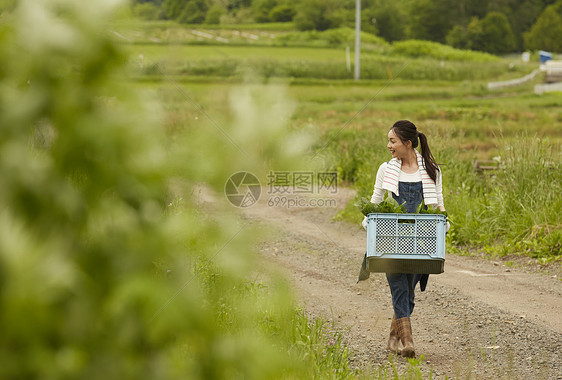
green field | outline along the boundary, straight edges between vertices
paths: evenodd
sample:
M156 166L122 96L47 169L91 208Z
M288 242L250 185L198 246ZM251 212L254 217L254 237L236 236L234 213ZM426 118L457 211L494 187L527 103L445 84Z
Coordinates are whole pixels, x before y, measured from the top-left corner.
M183 45L136 44L127 46L127 50L133 55L143 54L146 61L163 61L167 62L172 61L181 61L225 59L247 60L260 59L271 59L277 61L286 61L302 59L315 61L336 60L343 62L345 65L345 49L339 49L316 48L311 51L307 48L287 47L251 46Z
M154 65L160 65L167 75L232 78L240 75L243 70L250 70L264 78L281 77L305 80L315 79L330 80L346 80L353 79L353 70L354 54L349 55L349 66L346 60L346 51L344 46L330 48L306 46L283 47L241 45L237 46L210 44L205 45L137 43L125 45L125 49L131 54L130 64L132 71L142 75L155 74ZM499 80L522 76L533 70L534 66L520 63L517 59L479 62L443 59L431 57L415 57L398 55L391 52L371 51L364 51L361 55L362 78L369 80L383 80L399 78L405 80L455 81L453 82Z

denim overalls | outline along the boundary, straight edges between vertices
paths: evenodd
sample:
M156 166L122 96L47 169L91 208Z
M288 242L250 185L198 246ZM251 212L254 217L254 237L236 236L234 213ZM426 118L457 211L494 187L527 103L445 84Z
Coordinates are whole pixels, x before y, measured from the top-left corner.
M424 292L429 274L415 274L393 273L386 273L388 283L390 287L395 315L396 319L410 316L413 311L415 303L414 301L415 295L414 291L417 283L420 282L420 288ZM405 203L405 209L407 213L415 213L419 205L423 199L423 192L422 181L418 182L399 182L399 196L392 194L393 198L400 204Z

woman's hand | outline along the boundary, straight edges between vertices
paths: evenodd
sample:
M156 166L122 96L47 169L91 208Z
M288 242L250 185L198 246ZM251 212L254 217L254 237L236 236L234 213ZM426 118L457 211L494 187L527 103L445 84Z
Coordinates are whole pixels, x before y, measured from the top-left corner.
M448 219L447 218L446 225L446 234L449 230L450 228L450 223ZM439 210L445 212L446 210L444 206L439 206Z

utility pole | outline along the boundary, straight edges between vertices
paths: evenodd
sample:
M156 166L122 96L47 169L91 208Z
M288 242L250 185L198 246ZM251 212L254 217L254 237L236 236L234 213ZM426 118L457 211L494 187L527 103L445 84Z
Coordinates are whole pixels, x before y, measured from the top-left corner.
M361 0L356 0L356 12L355 35L355 57L354 80L360 80L360 41L361 19Z

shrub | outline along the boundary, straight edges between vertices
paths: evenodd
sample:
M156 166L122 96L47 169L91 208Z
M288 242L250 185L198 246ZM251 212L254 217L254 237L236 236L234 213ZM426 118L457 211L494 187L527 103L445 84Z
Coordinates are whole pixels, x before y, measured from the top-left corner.
M252 9L254 16L255 22L262 23L271 21L270 17L270 13L272 9L276 4L276 0L254 0L252 3Z
M274 22L288 22L292 21L296 13L295 8L286 4L282 4L275 7L271 10L269 14L269 18Z
M495 61L500 59L490 54L465 50L456 49L452 47L434 42L415 40L407 40L393 43L392 47L392 51L397 54L413 57L420 57L425 56L443 60L473 61L478 62Z
M205 24L219 24L222 16L226 13L226 10L219 4L215 4L211 6L211 7L207 12L205 16Z
M447 44L455 48L460 49L467 49L469 46L466 28L459 25L455 25L449 32L446 37Z
M511 27L507 18L503 13L495 12L489 12L482 20L474 19L468 27L467 44L471 49L498 54L506 53L512 51L515 47L515 39Z
M205 22L206 7L206 3L202 0L190 0L183 6L181 11L176 19L178 22L188 24L199 24Z
M309 46L326 47L353 46L355 38L355 30L348 28L338 28L324 31L311 31L295 32L283 34L276 37L275 43L280 43L284 45L299 46ZM381 38L369 33L361 32L361 42L366 45L372 45L382 47L388 46L388 43Z
M420 0L412 2L410 9L410 16L407 23L402 23L408 25L409 29L409 36L415 39L436 41L444 43L448 31L453 27L456 7L452 6L448 0Z
M322 31L342 25L344 18L339 7L339 3L338 0L306 0L301 2L297 8L297 13L294 19L295 25L299 30L317 30Z
M159 7L152 3L145 3L135 4L133 8L133 14L137 17L144 20L161 20L165 18L165 13L163 9Z
M288 352L292 323L309 323L293 315L287 291L272 288L280 282L270 279L271 291L262 299L251 291L256 285L248 281L256 267L248 230L223 207L217 220L193 203L193 183L203 182L216 191L223 191L225 179L237 168L262 169L262 163L285 163L303 137L286 140L283 124L292 111L280 88L251 87L232 94L233 120L226 128L246 150L241 154L239 145L226 143L223 136L191 119L185 135L165 136L158 104L145 98L122 81L125 57L105 32L115 2L85 2L78 0L39 0L21 3L11 18L0 24L0 169L1 173L0 218L0 378L99 379L142 379L299 378L304 360ZM192 165L203 157L211 158L200 165ZM319 356L327 350L314 347ZM225 249L221 259L213 261Z

